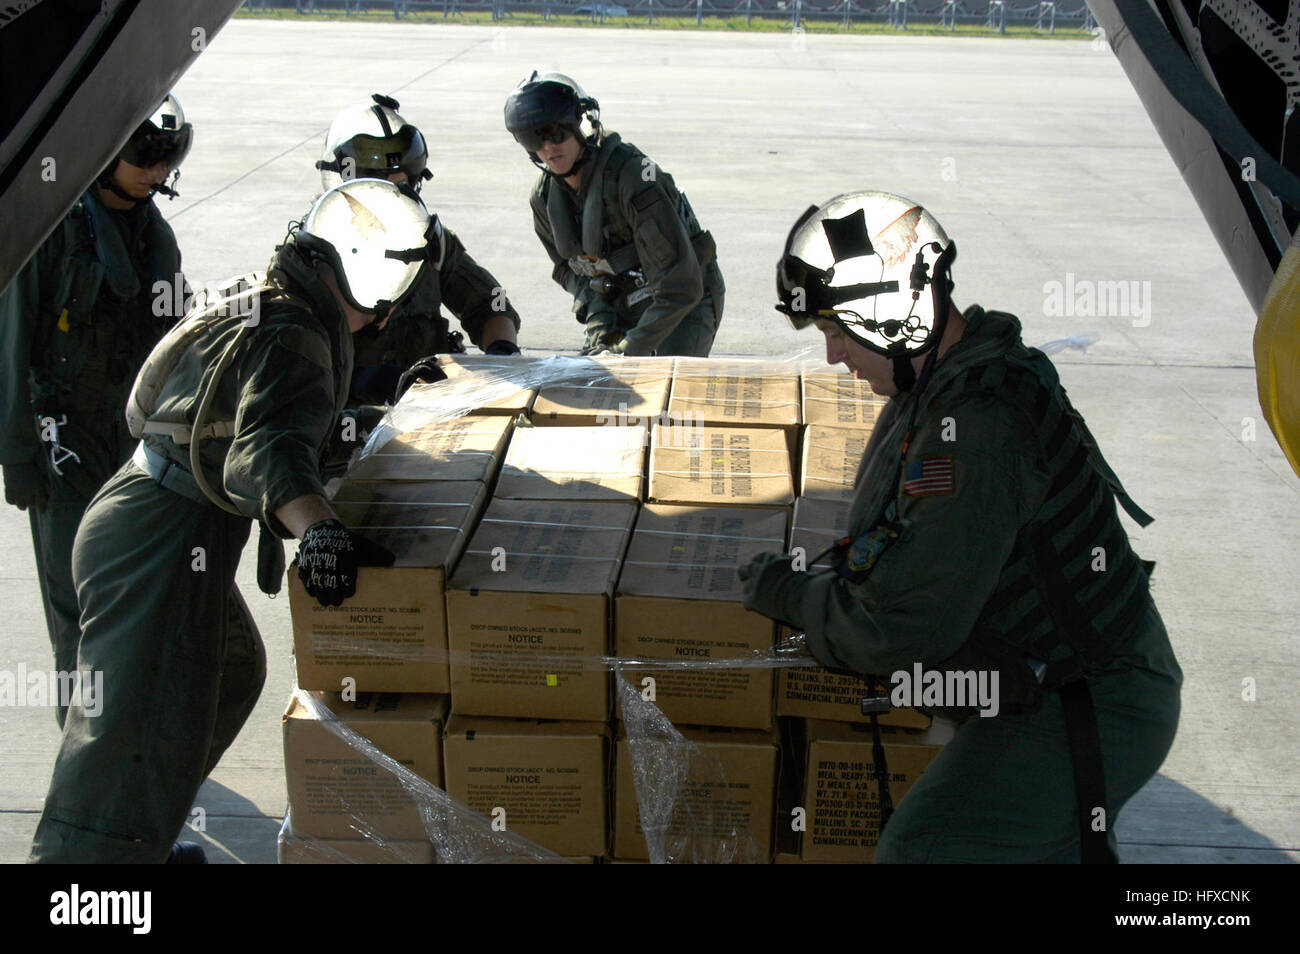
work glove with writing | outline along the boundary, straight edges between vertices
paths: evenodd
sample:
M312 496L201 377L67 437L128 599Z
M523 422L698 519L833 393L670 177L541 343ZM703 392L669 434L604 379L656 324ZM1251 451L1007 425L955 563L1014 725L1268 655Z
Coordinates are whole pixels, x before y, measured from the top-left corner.
M297 556L298 574L308 594L315 598L323 606L336 606L355 595L358 569L363 566L391 567L395 555L383 547L350 531L337 519L327 519L311 525L302 536Z
M780 620L800 628L798 597L806 578L806 573L793 570L790 555L766 552L758 555L748 564L738 568L738 575L744 586L743 605L747 608L774 619Z
M3 477L6 502L22 510L42 508L48 500L50 492L48 471L43 460L39 458L35 461L19 464L3 465Z

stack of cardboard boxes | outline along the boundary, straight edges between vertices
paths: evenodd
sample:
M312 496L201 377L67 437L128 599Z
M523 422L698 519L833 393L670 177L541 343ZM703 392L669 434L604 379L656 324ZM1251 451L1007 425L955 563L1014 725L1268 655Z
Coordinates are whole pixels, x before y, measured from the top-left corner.
M445 794L491 820L489 830L510 832L564 858L639 861L652 857L640 812L651 805L653 847L679 857L869 861L875 843L870 729L860 712L864 681L819 670L771 667L777 624L743 608L736 570L758 553L802 546L811 556L845 533L853 476L881 402L846 374L793 371L788 364L692 359L477 359L445 358L448 382L412 389L402 403L453 410L398 436L359 460L333 498L343 522L397 554L393 567L363 569L357 595L339 607L320 607L289 574L298 680L312 701L295 696L283 718L290 815L281 838L281 860L432 860L430 793ZM703 765L675 795L681 807L669 825L648 799L658 767L617 701L620 690L656 707L680 730ZM926 717L909 709L885 715L895 802L937 749ZM386 768L388 758L413 772L404 785Z

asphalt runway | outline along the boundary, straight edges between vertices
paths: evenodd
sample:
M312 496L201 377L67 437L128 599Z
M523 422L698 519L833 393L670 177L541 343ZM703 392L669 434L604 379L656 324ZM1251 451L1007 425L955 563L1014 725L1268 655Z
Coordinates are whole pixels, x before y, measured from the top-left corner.
M1144 531L1127 524L1141 556L1159 562L1153 588L1186 676L1180 732L1160 775L1130 803L1117 824L1123 861L1274 862L1300 858L1299 768L1292 739L1300 682L1299 598L1300 484L1262 421L1250 355L1254 317L1193 200L1109 48L1091 42L441 26L384 22L234 22L219 34L175 88L197 137L173 202L160 202L177 233L188 277L199 284L264 266L290 221L303 216L321 184L313 165L336 109L380 91L393 95L429 140L434 180L423 189L426 201L506 287L524 320L520 341L527 351L575 351L582 337L533 232L526 198L537 173L502 126L502 106L511 88L534 68L567 71L601 101L603 121L670 171L716 239L728 297L715 353L788 357L816 352L815 334L795 334L774 311L774 267L790 224L809 205L862 187L901 192L929 208L958 243L954 300L1017 313L1029 344L1094 332L1100 339L1085 354L1069 350L1057 358L1064 383L1132 496L1158 520ZM207 830L187 836L207 843L214 861L271 862L285 801L279 718L293 683L288 602L258 594L249 552L240 577L267 644L270 673L262 699L240 738L199 795ZM59 742L52 709L0 707L0 862L25 858ZM0 611L7 621L0 671L51 667L25 513L0 507Z

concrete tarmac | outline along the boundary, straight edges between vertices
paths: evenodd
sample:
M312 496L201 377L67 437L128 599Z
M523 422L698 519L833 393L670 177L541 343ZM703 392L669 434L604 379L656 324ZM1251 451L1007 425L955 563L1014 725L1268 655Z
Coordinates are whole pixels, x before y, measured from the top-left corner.
M526 198L537 173L502 126L502 105L511 88L534 68L567 71L601 101L603 121L670 171L716 239L728 291L715 354L788 356L818 348L816 333L796 334L774 311L774 267L790 224L809 204L864 187L903 193L931 209L958 243L955 300L1018 313L1030 344L1090 332L1101 337L1085 354L1069 350L1057 358L1064 384L1133 497L1158 520L1144 531L1128 524L1139 553L1158 562L1153 588L1186 676L1180 732L1163 769L1117 821L1122 860L1129 862L1283 862L1300 858L1300 771L1292 739L1300 682L1299 596L1300 486L1264 423L1256 398L1251 347L1254 316L1192 198L1108 46L1023 40L463 27L382 22L235 22L217 36L175 89L196 132L175 201L159 203L177 231L188 277L199 284L260 267L321 187L314 164L336 109L380 91L393 95L429 139L434 180L423 188L427 202L507 288L522 317L525 350L574 351L582 337L533 232ZM207 831L187 833L219 861L272 862L285 796L279 717L293 684L288 602L257 593L250 548L240 579L268 647L269 675L260 705L197 799ZM0 862L25 859L60 741L51 708L0 708ZM10 622L0 650L0 670L49 669L52 659L40 607L26 514L0 507L0 614ZM1085 286L1100 292L1104 307L1087 307ZM1127 302L1105 292L1122 281Z

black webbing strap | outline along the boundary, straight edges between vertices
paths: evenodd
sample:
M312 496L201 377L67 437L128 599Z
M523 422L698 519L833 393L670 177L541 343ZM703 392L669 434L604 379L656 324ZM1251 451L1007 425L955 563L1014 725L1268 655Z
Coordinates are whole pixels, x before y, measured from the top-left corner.
M1086 680L1080 679L1063 686L1059 691L1064 713L1074 777L1082 862L1086 864L1112 864L1118 861L1110 847L1107 833L1111 822L1107 808L1101 745L1094 707ZM1098 831L1092 824L1093 811L1102 809L1102 826Z
M877 784L880 819L880 834L883 834L885 827L893 813L894 809L889 787L889 776L877 712L873 710L870 715L873 737L873 759L874 773ZM873 681L868 688L872 696L876 695L876 686Z

